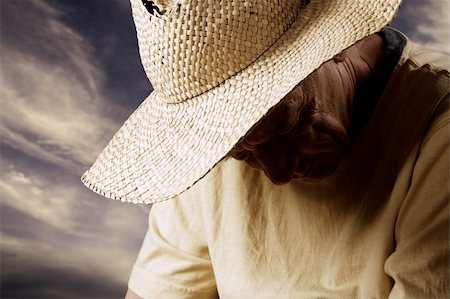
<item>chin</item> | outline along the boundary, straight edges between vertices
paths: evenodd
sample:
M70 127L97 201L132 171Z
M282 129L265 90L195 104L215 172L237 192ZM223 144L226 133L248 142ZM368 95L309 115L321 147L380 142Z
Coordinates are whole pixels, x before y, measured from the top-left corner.
M339 160L334 162L324 163L318 163L314 164L311 168L306 171L297 170L293 173L289 175L274 177L269 176L265 171L265 174L270 180L273 184L278 185L284 185L289 183L293 180L298 180L306 182L317 182L325 179L331 176L335 173L337 169L339 164Z
M341 155L329 157L322 159L319 157L312 163L308 167L301 169L297 169L292 176L292 179L297 179L308 182L315 182L320 181L329 177L333 175L336 171L340 163Z
M287 179L276 179L270 178L270 177L266 175L274 185L278 185L279 186L284 185L290 183L293 178L294 177L291 177Z
M334 172L332 172L332 173L324 175L312 175L304 176L294 175L292 179L298 180L306 182L310 182L312 183L321 181L331 176Z

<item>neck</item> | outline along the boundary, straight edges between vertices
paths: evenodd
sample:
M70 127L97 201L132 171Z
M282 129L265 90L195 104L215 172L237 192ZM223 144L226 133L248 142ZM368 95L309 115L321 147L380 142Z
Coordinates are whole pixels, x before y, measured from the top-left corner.
M352 129L350 134L355 137L368 122L378 102L378 100L382 93L384 81L385 78L380 78L379 66L383 63L383 59L385 48L385 44L383 38L378 34L374 34L362 40L358 45L358 59L359 63L355 63L355 72L357 72L357 83L353 100L352 115Z
M352 108L352 127L353 135L356 135L367 122L376 106L379 96L377 83L380 78L377 78L377 70L383 62L383 55L385 47L383 38L378 34L374 34L367 37L356 44L353 54L348 61L350 65L349 67L354 75L354 90Z

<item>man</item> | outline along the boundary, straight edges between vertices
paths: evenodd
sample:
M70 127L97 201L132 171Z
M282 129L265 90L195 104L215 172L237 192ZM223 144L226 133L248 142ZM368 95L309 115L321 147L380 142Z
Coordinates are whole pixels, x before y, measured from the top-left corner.
M154 205L151 210L148 232L129 281L129 298L402 298L443 298L449 295L448 149L449 95L448 58L413 44L399 32L385 27L398 8L398 1L275 1L264 7L255 2L230 1L215 5L192 2L158 3L131 1L144 65L156 90L131 117L82 180L96 191L121 200L152 202L162 201L189 189L177 197ZM155 30L157 39L148 39L146 29ZM225 155L224 160L208 172Z

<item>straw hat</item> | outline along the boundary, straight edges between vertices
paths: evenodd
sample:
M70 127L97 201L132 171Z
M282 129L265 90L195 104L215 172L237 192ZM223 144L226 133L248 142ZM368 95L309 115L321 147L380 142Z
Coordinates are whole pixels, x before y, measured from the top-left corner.
M84 184L96 192L110 198L137 203L152 203L172 198L189 188L219 162L233 147L262 117L300 82L324 62L362 38L378 31L392 20L400 4L401 0L207 0L166 0L152 1L130 0L136 27L142 64L154 90L123 125L87 172L81 177Z

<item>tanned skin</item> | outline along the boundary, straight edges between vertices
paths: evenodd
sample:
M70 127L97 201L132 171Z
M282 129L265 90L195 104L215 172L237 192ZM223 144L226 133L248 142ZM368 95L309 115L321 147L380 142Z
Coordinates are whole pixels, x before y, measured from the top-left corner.
M275 184L279 185L287 183L293 179L299 179L311 181L317 180L330 175L336 170L343 155L351 142L350 131L356 128L351 128L353 107L355 101L365 101L356 97L359 88L367 87L367 81L371 79L371 73L381 58L383 51L383 40L377 33L366 38L338 54L331 60L324 63L297 86L276 106L238 143L230 153L236 159L244 161L252 167L264 171L268 178Z

